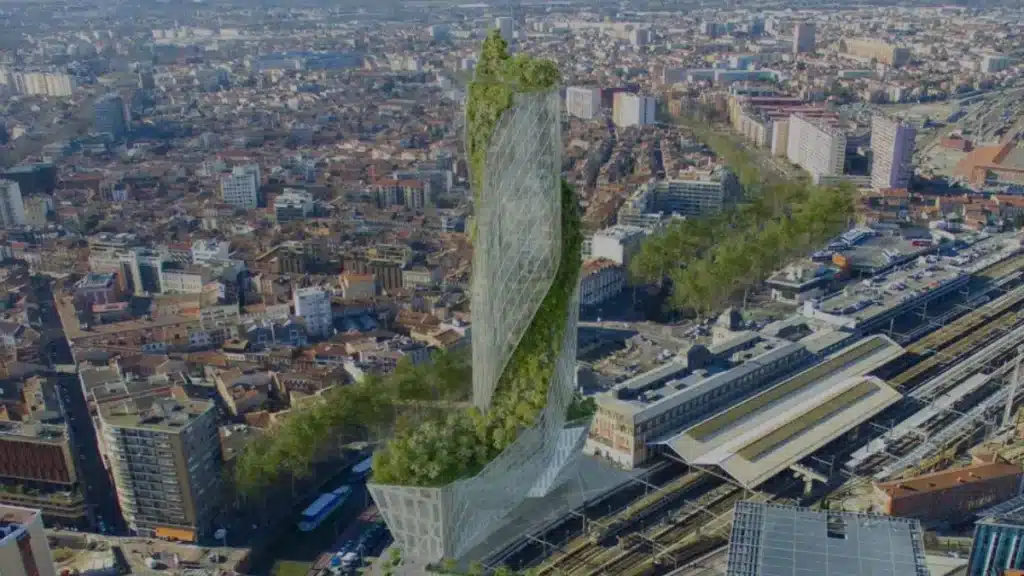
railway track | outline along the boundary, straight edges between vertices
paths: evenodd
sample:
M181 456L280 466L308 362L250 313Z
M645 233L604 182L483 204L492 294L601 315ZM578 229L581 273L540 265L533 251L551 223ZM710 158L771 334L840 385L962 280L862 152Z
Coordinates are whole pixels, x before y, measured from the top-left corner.
M728 525L730 511L735 503L744 497L744 490L728 484L723 484L707 495L705 502L685 513L684 517L664 527L657 528L643 537L637 534L624 541L618 553L602 564L580 573L587 576L604 576L634 573L644 574L654 570L655 558L652 554L659 556L664 560L676 555L681 556L699 553L689 549L702 540L701 532L714 532ZM712 536L712 540L722 538L722 536ZM684 541L688 546L681 546Z
M610 550L600 543L615 537L639 523L644 521L686 495L690 491L707 485L707 483L717 481L714 477L702 472L691 472L672 481L631 505L599 527L593 534L582 536L571 542L565 553L552 559L539 568L538 575L553 575L572 574L586 567L594 564Z
M908 352L920 355L928 354L925 358L892 378L889 384L900 389L910 389L908 385L933 370L951 364L965 356L973 349L1011 329L1024 321L1024 310L1014 310L1024 299L1024 286L1003 297L1012 297L1008 300L997 299L984 307L963 317L907 348Z

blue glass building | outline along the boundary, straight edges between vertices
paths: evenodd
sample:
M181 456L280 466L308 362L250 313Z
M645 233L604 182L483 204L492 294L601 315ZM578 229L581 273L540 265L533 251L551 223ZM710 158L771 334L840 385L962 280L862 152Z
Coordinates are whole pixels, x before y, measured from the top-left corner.
M976 523L971 551L968 564L967 576L978 576L1001 575L1008 569L1024 569L1024 496L1019 496L1004 503L988 509L978 515L982 518Z

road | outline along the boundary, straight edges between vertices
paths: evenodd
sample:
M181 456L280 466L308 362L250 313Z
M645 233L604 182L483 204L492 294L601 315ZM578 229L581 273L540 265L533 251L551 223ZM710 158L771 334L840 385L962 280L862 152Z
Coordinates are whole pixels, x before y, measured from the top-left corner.
M57 383L58 393L69 430L73 455L81 482L92 530L118 534L123 533L124 528L112 480L102 462L96 433L85 397L74 366L75 362L70 346L63 332L52 290L52 281L44 278L33 278L34 294L38 301L43 335L41 341L40 360L58 369Z

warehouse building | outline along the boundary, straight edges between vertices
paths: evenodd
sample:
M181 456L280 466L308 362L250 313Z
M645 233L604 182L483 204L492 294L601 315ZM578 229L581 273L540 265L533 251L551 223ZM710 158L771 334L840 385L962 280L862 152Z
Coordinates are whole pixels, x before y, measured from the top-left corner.
M958 523L970 520L975 512L1007 500L1019 494L1023 476L1021 465L1000 461L982 463L962 468L937 472L909 478L877 483L873 486L887 514L918 519L926 523Z

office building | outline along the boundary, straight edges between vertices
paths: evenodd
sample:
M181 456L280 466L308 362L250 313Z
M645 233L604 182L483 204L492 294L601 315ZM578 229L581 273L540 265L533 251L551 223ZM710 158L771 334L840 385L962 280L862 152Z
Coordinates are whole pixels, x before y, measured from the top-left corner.
M912 158L915 144L916 130L900 120L876 113L872 119L871 145L873 160L871 175L871 185L874 190L895 189L908 189L913 171Z
M931 572L926 562L922 526L915 520L870 514L816 510L801 507L744 500L737 503L734 508L726 572L726 576L791 576L804 574L818 576L929 576Z
M997 504L978 513L979 520L975 523L971 549L967 567L966 576L989 576L993 574L1011 574L1013 570L1024 571L1024 497L1019 496Z
M259 166L255 164L234 167L230 173L221 175L220 180L221 195L224 202L234 207L248 210L258 208L259 189L261 182Z
M810 173L816 184L822 176L835 176L842 175L844 171L847 139L846 133L833 120L826 118L814 118L800 114L790 116L788 131L787 154L790 161L802 167Z
M284 192L276 197L274 203L275 220L279 223L301 221L313 215L315 208L315 203L312 194L304 191L291 189L286 189Z
M844 53L857 59L868 61L873 60L879 63L898 68L910 61L910 48L899 47L877 39L862 38L860 39L847 39L842 41L841 45L844 49Z
M0 573L4 576L56 576L56 569L44 529L40 511L27 508L0 505Z
M323 289L318 287L308 287L294 290L293 301L295 315L304 319L306 324L307 334L312 337L329 337L333 332L333 318L331 306L331 295Z
M803 365L810 355L803 345L773 338L766 338L754 333L740 333L738 338L708 347L697 345L687 351L685 357L677 357L656 368L618 384L610 391L597 395L597 408L584 449L588 453L610 460L627 469L642 465L655 455L655 449L649 442L668 437L692 424L700 421L774 383L781 377Z
M591 240L590 258L609 260L618 265L628 267L632 257L639 252L642 243L647 234L643 227L618 224L594 233Z
M616 126L622 127L647 125L655 123L656 111L656 99L652 96L647 96L621 92L615 94L613 104L613 120Z
M804 22L799 22L794 25L793 30L793 41L792 50L793 54L809 53L814 51L815 43L816 28L814 23Z
M600 90L596 88L588 88L571 86L566 89L566 110L568 115L583 119L593 119L600 113L601 107L601 97Z
M128 130L127 117L127 110L124 101L120 95L113 93L100 98L94 105L94 132L102 134L109 134L115 142L121 141L126 135Z
M25 197L40 195L52 195L57 185L57 170L55 165L51 163L29 163L14 166L0 173L0 180L8 180L18 183L21 193Z
M133 287L136 295L149 294L159 294L162 290L161 281L161 272L164 262L170 260L161 251L138 247L132 250L130 263Z
M5 228L12 228L25 226L27 222L26 217L25 208L19 184L16 182L8 180L0 180L0 224Z
M718 168L712 171L696 174L690 179L665 180L647 184L638 188L620 209L617 216L617 222L621 225L637 226L649 231L657 227L668 217L675 215L691 217L718 214L725 208L739 200L742 195L742 188L734 174L726 168Z
M136 393L99 404L98 409L105 457L110 467L124 519L132 531L141 536L196 542L212 536L213 520L221 501L221 454L217 423L217 411L214 402L175 397L167 393Z
M515 20L511 17L503 16L495 18L495 27L499 32L502 38L510 45L513 44L515 32Z
M41 510L45 521L68 526L89 527L79 474L75 461L75 447L64 419L64 414L54 378L42 376L32 376L19 380L6 380L0 383L0 393L7 414L18 420L0 420L0 484L9 488L0 491L0 505L22 506Z

